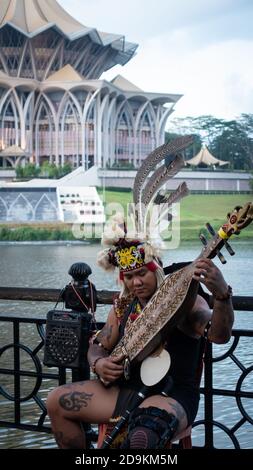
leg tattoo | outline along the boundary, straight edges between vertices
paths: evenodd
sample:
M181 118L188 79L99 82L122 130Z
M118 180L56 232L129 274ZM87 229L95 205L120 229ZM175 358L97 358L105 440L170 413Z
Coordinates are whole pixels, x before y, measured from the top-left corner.
M83 407L87 407L88 405L88 401L90 401L92 396L93 396L93 393L89 394L85 392L74 392L70 393L67 393L60 396L59 401L60 406L64 409L68 411L79 411Z
M171 401L169 397L168 402L174 412L175 416L178 418L179 422L185 417L186 419L186 414L183 408L180 404L176 402L176 403Z

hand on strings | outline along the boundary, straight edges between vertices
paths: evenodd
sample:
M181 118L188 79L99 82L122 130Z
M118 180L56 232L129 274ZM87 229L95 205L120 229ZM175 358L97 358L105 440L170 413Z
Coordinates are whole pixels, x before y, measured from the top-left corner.
M218 267L214 264L212 260L205 258L200 258L194 262L195 268L193 278L194 279L199 282L206 286L209 291L215 296L222 296L227 292L228 286L221 272Z

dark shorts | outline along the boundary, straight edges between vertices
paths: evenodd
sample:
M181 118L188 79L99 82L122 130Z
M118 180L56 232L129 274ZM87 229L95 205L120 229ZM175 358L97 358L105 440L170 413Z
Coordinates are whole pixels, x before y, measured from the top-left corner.
M183 408L187 416L188 426L193 423L197 414L199 402L199 392L193 388L188 388L177 385L174 385L170 391L169 390L168 396L172 398L178 402ZM114 417L122 416L127 407L130 411L136 407L135 402L137 394L138 393L134 390L126 387L122 387L119 394L113 416ZM148 396L159 394L159 391L154 388L154 389Z
M188 424L188 426L193 424L197 414L199 404L199 400L200 396L198 391L193 389L189 389L182 387L178 386L174 386L170 392L169 391L169 396L178 402L183 408L187 416Z

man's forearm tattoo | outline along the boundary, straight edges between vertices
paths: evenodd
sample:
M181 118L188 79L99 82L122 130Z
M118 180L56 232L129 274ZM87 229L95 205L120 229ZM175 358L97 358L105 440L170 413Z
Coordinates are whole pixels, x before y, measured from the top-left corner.
M62 408L68 411L79 411L83 407L87 407L88 405L88 401L90 401L92 396L93 396L93 393L89 394L85 392L71 392L73 393L69 393L61 395L59 399L59 403Z

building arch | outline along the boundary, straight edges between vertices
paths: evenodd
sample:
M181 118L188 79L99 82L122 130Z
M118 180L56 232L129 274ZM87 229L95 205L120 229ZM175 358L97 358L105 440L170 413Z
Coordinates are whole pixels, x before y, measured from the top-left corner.
M32 156L33 154L33 140L32 136L33 132L34 107L35 103L35 94L34 90L32 90L27 97L23 107L24 130L24 135L22 136L21 134L21 140L25 143L22 147L26 149L28 153Z
M34 220L47 221L54 221L58 220L58 210L54 203L50 199L47 194L43 194L39 200L36 204L34 208Z
M123 166L126 164L134 164L134 147L133 142L134 138L133 131L133 118L132 111L128 102L129 101L124 101L120 107L115 127L115 162L120 165L122 161Z
M5 220L7 219L8 207L4 199L0 195L0 220L6 221Z
M59 109L59 116L58 116L60 127L59 127L61 163L62 165L66 162L70 163L76 168L80 165L79 157L81 154L81 138L82 138L80 130L81 125L80 106L76 107L76 103L72 95L68 93L64 96L62 105Z
M92 166L97 164L96 152L97 146L96 138L97 132L97 104L96 100L91 100L88 108L84 125L85 125L85 134L84 132L85 140L84 144L85 154L85 168L87 169Z
M56 143L57 133L53 114L52 109L49 105L48 101L42 94L36 104L35 120L35 161L36 165L41 165L45 162L49 160L49 163L56 163L57 152Z
M9 208L8 207L7 217L7 221L20 221L18 220L26 221L30 221L34 219L34 211L32 205L24 195L24 194L20 193L11 204Z
M97 132L96 139L97 141L96 154L97 166L104 168L105 164L105 155L107 150L108 138L108 125L107 114L109 99L109 95L107 87L102 88L98 97L97 104L97 126L96 130Z
M173 111L173 107L169 107L171 108L165 108L163 113L158 123L157 135L159 136L159 141L158 145L161 145L164 141L164 135L166 123L169 116Z
M110 167L114 162L115 160L115 126L114 111L116 108L117 99L117 95L113 93L111 97L111 100L109 104L108 103L107 122L108 144L107 157L105 160L105 166L108 163Z
M2 109L8 97L12 92L12 88L7 88L5 93L3 93L2 97L1 95L0 104L0 115L1 117Z
M91 105L97 97L100 91L100 89L96 89L96 90L89 91L88 96L87 94L86 100L84 105L82 118L83 122L85 122L88 111Z
M137 149L137 166L139 166L145 157L155 148L156 144L156 116L153 108L150 102L147 102L145 107L144 105L142 111L138 117L138 126L136 131Z
M2 108L2 112L0 116L0 123L1 137L0 135L2 149L16 145L17 146L19 145L20 137L21 136L20 121L18 114L18 111L15 100L11 92L7 97L7 98ZM15 157L5 156L7 157L2 157L4 161L8 162L14 167L16 162Z

